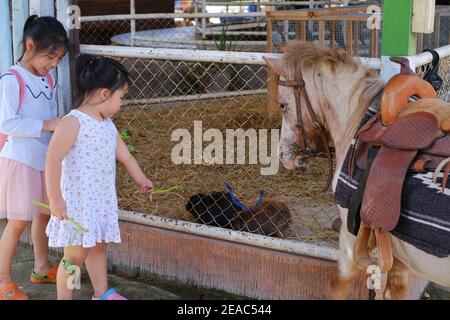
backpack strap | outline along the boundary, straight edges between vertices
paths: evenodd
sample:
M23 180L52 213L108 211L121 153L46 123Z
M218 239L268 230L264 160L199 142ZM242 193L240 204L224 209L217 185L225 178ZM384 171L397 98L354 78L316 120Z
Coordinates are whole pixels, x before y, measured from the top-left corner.
M17 70L11 68L7 71L13 74L16 78L19 84L19 104L17 114L19 114L24 100L25 92L25 82L24 80Z
M17 114L19 114L22 107L25 95L25 82L23 78L18 71L12 68L11 68L7 71L13 74L17 80L19 84L19 104ZM51 91L51 95L53 96L54 90L54 82L53 78L49 72L45 76L50 86Z

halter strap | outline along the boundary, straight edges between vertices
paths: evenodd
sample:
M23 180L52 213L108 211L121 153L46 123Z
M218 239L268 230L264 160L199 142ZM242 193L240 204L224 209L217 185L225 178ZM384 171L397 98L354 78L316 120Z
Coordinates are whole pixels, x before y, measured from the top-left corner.
M317 130L319 130L320 135L326 149L326 155L328 159L329 167L329 172L327 182L325 186L322 190L323 192L327 191L331 184L333 175L333 164L331 152L325 132L324 127L323 127L311 106L311 104L305 88L306 83L303 78L301 68L296 75L294 80L279 80L278 83L280 86L291 87L293 88L296 102L297 124L297 142L302 156L308 157L313 156L319 156L321 152L314 153L308 147L304 129L302 113L301 97L303 96L306 106L306 108L313 122L313 127Z

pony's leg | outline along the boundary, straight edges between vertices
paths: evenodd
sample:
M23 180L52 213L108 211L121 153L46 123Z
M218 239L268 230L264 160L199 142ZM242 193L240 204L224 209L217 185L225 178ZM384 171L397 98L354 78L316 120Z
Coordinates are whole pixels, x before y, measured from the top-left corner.
M406 299L408 292L408 288L409 272L407 268L401 261L394 257L394 263L392 268L388 274L387 284L385 294L385 299L389 299L398 300Z
M356 238L347 231L345 223L342 223L340 231L339 243L340 251L337 269L332 276L331 285L331 299L346 299L351 286L358 270L356 264L353 259L353 251L354 245ZM342 221L347 221L343 219Z

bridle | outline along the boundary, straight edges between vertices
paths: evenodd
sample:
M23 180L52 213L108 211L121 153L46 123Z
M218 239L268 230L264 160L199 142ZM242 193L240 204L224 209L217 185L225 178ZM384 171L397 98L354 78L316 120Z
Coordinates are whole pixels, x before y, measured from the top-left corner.
M285 80L287 81L278 80L278 85L293 88L295 97L297 120L296 126L297 130L296 134L297 138L298 153L303 159L307 159L311 157L317 157L325 154L328 159L329 167L329 173L327 182L323 190L321 191L326 192L331 184L333 173L333 161L331 152L326 134L324 128L319 121L314 111L311 106L305 87L305 82L303 78L301 70L300 69L293 80ZM320 151L315 151L308 147L302 116L302 112L301 97L303 96L306 106L306 108L313 122L314 129L318 130L325 148L325 153Z

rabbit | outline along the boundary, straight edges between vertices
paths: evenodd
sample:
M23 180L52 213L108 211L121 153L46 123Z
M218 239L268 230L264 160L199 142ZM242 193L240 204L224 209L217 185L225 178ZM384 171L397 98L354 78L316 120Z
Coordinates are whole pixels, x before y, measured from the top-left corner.
M232 229L240 231L245 231L263 235L283 238L283 233L289 226L292 220L290 211L284 203L274 200L266 200L259 206L249 211L241 211L231 222Z
M190 212L197 222L209 225L231 229L230 221L239 213L243 210L232 201L230 193L226 192L213 192L206 195L202 193L198 193L190 197L189 201L186 205L186 210Z

